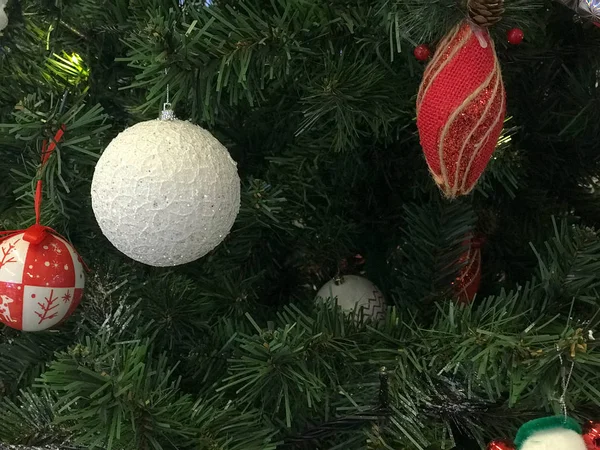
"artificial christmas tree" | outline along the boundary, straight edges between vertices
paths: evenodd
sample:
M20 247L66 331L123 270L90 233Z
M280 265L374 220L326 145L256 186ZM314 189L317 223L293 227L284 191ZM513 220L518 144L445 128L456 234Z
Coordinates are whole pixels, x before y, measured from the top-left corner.
M273 0L148 0L8 0L4 9L10 22L0 33L0 230L23 230L35 223L36 180L44 180L42 222L73 245L91 268L83 298L69 319L36 334L1 326L0 337L0 443L64 449L157 450L482 449L494 439L515 437L521 424L561 411L561 370L573 365L568 401L569 415L581 425L600 416L598 330L600 248L598 178L600 31L590 20L572 21L587 3L532 0L372 0ZM197 139L169 160L166 149L178 148L186 132L146 130L111 155L119 138L156 119L169 99L178 117L189 119L187 126L208 131L230 167L230 177L192 157ZM335 276L359 274L378 287L387 305L385 317L369 320L315 300L316 291ZM200 207L206 186L230 186L221 231L213 233ZM169 257L168 266L135 261L111 244L113 232L128 236L128 242ZM433 84L415 101L421 83L426 87L437 71L452 81L443 93ZM418 129L447 126L443 149L432 131L424 149ZM173 185L177 194L191 193L190 207L171 210ZM41 171L38 162L44 140L56 147ZM120 219L114 227L95 218L99 201L102 211ZM521 29L526 37L518 46L507 42L509 29ZM473 259L468 235L486 237ZM111 189L91 192L96 171ZM462 53L448 41L463 38L474 54ZM189 244L205 237L213 243L199 252ZM124 218L137 214L140 220L122 229ZM105 171L103 160L116 155L116 164ZM349 255L361 255L359 263L342 265ZM436 123L423 122L424 103ZM140 165L157 184L146 185ZM454 101L469 107L463 117L457 110ZM431 98L448 100L443 112ZM174 237L153 247L157 235ZM429 176L430 165L446 196ZM129 203L136 192L145 200L141 204ZM582 437L587 444L593 440L588 426ZM451 161L445 144L459 151ZM497 115L488 128L486 110Z

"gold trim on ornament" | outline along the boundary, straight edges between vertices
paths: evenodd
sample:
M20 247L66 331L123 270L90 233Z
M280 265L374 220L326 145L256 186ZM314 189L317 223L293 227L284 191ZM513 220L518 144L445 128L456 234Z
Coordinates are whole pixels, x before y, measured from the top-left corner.
M444 39L440 45L438 50L429 64L423 76L424 82L421 84L417 99L417 115L420 109L420 106L430 87L439 74L459 51L465 46L473 33L471 27L469 27L468 31L458 42L455 48L446 56L446 60L434 71L435 65L444 57L445 53L444 49L448 46L460 31L462 24L458 24ZM430 77L430 72L434 73L427 82L427 77Z
M501 102L500 107L498 111L496 119L490 126L486 134L482 138L476 145L481 146L483 142L485 142L498 124L500 122L503 120L505 105L506 101L505 90L502 82L500 96L501 94ZM469 171L474 160L476 155L474 151L474 155L471 159L467 167L463 176L463 190L467 182ZM463 194L468 194L476 186L476 182L469 187L465 189L468 189ZM498 71L498 75L501 80L501 73L498 61L496 59L496 70ZM494 143L494 149L497 144L497 142Z
M488 113L494 102L494 100L502 83L502 80L498 65L497 58L495 61L494 69L491 73L488 79L486 79L480 89L476 92L474 97L468 98L464 101L469 103L474 99L489 86L489 84L496 75L496 81L491 99L486 106L483 113L463 142L457 160L457 164L454 176L454 183L452 187L452 197L456 196L459 190L459 185L461 193L464 188L465 188L466 178L463 173L463 180L462 184L459 184L460 171L463 154L473 135L485 121ZM465 169L465 174L468 174L468 171L480 149L482 141L474 145L474 150L471 156L471 159Z

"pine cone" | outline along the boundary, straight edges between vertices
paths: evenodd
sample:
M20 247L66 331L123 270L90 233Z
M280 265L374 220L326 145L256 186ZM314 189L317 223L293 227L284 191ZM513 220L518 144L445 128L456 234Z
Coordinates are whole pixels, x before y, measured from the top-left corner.
M488 27L500 21L504 12L504 0L467 0L467 5L471 19L477 24L484 27Z

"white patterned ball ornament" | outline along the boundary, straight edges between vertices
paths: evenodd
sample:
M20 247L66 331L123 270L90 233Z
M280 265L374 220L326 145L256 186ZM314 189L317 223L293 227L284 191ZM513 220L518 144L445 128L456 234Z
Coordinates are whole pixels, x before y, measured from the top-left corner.
M136 124L119 134L107 147L97 164L93 178L91 192L93 209L102 232L117 249L136 261L157 267L174 266L191 262L207 254L223 241L233 225L240 208L240 181L235 163L224 146L208 131L187 121L159 119Z
M5 11L5 7L7 3L7 0L0 0L0 31L1 31L7 27L8 23L8 17Z
M0 321L10 327L25 331L41 331L55 326L70 316L78 305L83 295L85 280L84 269L74 248L68 242L57 236L48 233L41 243L33 244L24 240L24 233L21 232L0 241Z
M342 310L349 312L358 311L361 307L365 317L378 321L384 320L385 314L385 298L379 289L370 281L366 278L354 275L348 275L341 277L337 277L327 282L317 293L317 300L336 299L338 304Z

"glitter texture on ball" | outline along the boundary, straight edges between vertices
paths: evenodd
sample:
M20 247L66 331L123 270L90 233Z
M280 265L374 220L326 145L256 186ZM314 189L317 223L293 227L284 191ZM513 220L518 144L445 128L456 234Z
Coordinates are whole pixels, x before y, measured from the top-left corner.
M120 133L107 147L97 164L93 178L91 192L93 210L102 232L117 249L136 261L157 267L172 266L188 263L202 257L219 245L228 234L238 213L240 204L240 181L235 163L224 146L208 131L187 121L173 120L153 120L137 124Z
M502 130L506 109L505 91L500 68L492 40L487 30L475 30L467 21L453 28L443 39L424 73L417 100L417 124L421 143L432 177L446 197L453 198L470 193L483 173L493 153Z

